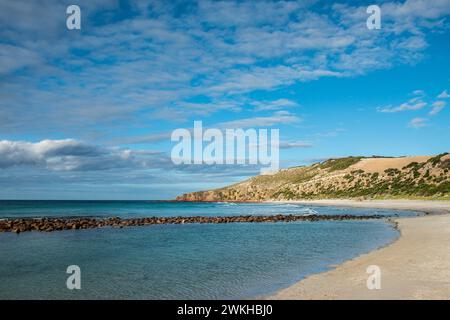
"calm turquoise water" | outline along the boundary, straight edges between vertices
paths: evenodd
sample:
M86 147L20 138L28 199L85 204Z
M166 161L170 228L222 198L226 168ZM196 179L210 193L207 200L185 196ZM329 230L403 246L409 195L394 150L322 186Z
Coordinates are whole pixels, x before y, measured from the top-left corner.
M385 221L336 221L254 224L211 224L163 225L117 229L111 228L44 233L32 232L18 234L0 233L0 299L30 298L96 299L103 298L154 299L231 299L248 298L270 293L287 286L310 274L326 270L331 266L389 243L398 237L398 233ZM119 216L123 217L189 215L283 214L361 214L410 215L414 213L399 211L319 207L285 204L249 204L133 202L48 202L0 201L0 218L27 216ZM75 264L81 268L81 290L70 291L66 287L66 267Z
M308 214L316 212L320 214L379 214L390 215L394 214L405 215L412 215L416 214L408 211L395 211L371 209L354 209L299 205L295 204L264 204L242 203L238 204L232 203L186 203L155 201L8 201L0 200L0 218L35 217L64 217L77 216L106 217L117 216L125 218L152 216L214 216L247 215L292 214Z

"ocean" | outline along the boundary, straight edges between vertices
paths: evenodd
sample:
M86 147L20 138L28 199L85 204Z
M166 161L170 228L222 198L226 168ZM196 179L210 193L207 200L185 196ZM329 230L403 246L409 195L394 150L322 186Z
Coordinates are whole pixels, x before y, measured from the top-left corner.
M50 232L0 233L0 299L245 299L267 295L292 284L311 274L325 271L337 264L385 245L395 240L400 235L386 220L363 220L359 221L324 221L312 222L158 225L138 227L71 230ZM189 203L152 201L0 201L0 219L26 217L118 217L125 218L155 216L220 216L288 214L340 214L402 216L409 216L418 214L407 211L309 206L295 204ZM69 275L65 272L69 265L78 265L81 271L81 290L69 290L65 284Z

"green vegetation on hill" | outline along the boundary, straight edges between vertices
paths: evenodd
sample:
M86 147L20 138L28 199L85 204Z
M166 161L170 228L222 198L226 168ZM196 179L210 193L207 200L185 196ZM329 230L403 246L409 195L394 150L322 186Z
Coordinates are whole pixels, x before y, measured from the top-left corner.
M346 169L352 165L353 165L360 161L363 157L346 157L348 158L332 159L328 160L320 164L319 167L322 169L329 169L329 172L337 171L338 170L342 170Z
M231 186L215 190L190 193L177 198L180 200L209 201L250 201L273 200L289 200L335 198L417 198L450 199L450 158L447 152L418 162L416 158L412 158L408 164L408 157L396 158L381 158L349 157L329 160L309 166L296 167L282 170L273 175L261 175ZM363 164L353 167L363 159L372 166L368 173L360 168L367 168ZM386 166L393 163L401 164L402 168Z

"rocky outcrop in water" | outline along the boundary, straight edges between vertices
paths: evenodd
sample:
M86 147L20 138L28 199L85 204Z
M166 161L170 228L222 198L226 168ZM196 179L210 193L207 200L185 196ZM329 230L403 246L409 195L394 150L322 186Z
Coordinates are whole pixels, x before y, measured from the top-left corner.
M117 217L104 219L88 218L71 218L67 219L57 218L40 218L10 219L0 220L0 232L13 232L18 233L30 231L37 231L48 232L62 230L70 230L87 229L107 227L116 227L121 228L135 226L174 224L198 223L203 224L240 223L271 223L305 221L329 221L352 220L381 219L386 218L386 216L380 215L272 215L268 216L234 216L212 217L192 216L194 217L150 217L130 219L122 219Z

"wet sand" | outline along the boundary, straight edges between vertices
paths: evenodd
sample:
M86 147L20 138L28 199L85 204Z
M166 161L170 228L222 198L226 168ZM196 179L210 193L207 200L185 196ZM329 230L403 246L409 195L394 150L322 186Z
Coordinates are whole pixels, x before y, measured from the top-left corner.
M450 299L450 201L394 200L366 201L340 200L319 200L317 201L294 201L302 204L377 208L421 211L433 214L417 217L396 219L401 236L398 240L388 246L361 256L346 262L327 272L310 276L286 289L281 290L268 299L335 299L339 300L354 299L368 300L375 299ZM381 290L368 290L367 285L368 276L367 268L372 265L379 266L381 273Z

